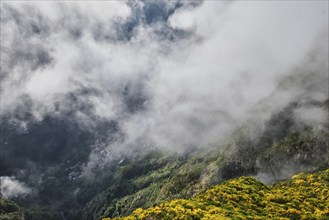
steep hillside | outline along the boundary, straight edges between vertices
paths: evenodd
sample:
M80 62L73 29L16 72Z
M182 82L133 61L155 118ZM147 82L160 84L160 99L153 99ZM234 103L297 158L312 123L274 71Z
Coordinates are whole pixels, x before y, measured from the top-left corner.
M153 207L165 201L179 198L187 199L205 191L214 185L229 179L245 175L254 176L267 183L272 183L289 178L296 173L303 171L311 171L328 166L329 153L327 132L308 128L299 132L288 132L281 137L273 131L269 140L251 140L240 135L225 147L217 148L200 149L181 155L170 155L154 151L134 161L126 161L118 165L108 188L93 198L86 206L84 210L84 219L98 219L102 217L116 217L128 215L138 208L146 208ZM235 149L228 156L226 149Z
M256 176L263 182L272 183L289 178L297 172L309 172L329 167L329 138L327 122L323 127L311 126L298 127L295 122L291 120L291 113L296 106L293 105L273 116L267 123L265 129L257 134L256 138L248 133L248 129L241 128L235 131L226 143L200 148L196 148L180 153L161 151L155 148L141 149L134 149L134 156L129 155L113 159L111 163L106 166L96 169L88 175L79 175L79 168L73 166L74 160L64 161L72 166L62 163L43 173L43 184L38 186L38 194L32 194L14 201L24 208L24 215L26 220L49 219L71 219L96 220L106 217L121 217L129 215L138 208L146 209L174 199L188 199L207 190L212 186L233 178L244 176ZM80 136L87 136L73 129L68 134L74 130L77 136L75 144L79 145L81 140ZM39 180L38 176L33 176L26 181L30 185ZM52 124L50 133L61 128L65 128L65 123L57 127ZM35 139L36 133L23 134L31 140ZM76 156L77 149L72 148L70 153ZM327 110L328 102L321 104ZM85 153L78 150L79 154Z
M224 182L223 184L215 186L205 192L198 195L191 199L177 199L169 201L148 209L136 209L130 216L121 218L113 218L117 220L158 219L242 219L329 219L329 170L326 170L311 174L299 174L292 177L292 179L280 182L272 186L267 186L254 178L248 177L242 177ZM102 218L105 220L110 218Z

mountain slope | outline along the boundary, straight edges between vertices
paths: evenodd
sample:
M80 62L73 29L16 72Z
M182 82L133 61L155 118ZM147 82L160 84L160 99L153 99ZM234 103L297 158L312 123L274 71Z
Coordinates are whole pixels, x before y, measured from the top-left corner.
M248 177L242 177L224 182L223 184L215 186L191 199L178 199L163 203L157 206L144 210L140 208L136 210L128 217L114 218L116 220L157 219L280 219L329 219L329 169L311 174L299 174L292 177L292 179L280 182L272 186L267 186L254 178Z
M255 176L265 182L271 183L289 178L296 173L304 171L311 171L328 167L329 152L327 130L319 131L311 129L305 129L304 131L296 132L287 131L282 137L273 132L266 134L267 140L252 140L237 134L235 139L225 147L208 149L200 149L181 155L169 155L156 152L151 152L147 155L133 161L127 161L118 166L109 187L101 193L95 196L86 206L84 210L84 219L98 219L102 217L117 217L130 215L136 208L148 208L173 199L187 199L208 189L213 185L218 184L225 180L242 176ZM236 149L228 155L226 149Z

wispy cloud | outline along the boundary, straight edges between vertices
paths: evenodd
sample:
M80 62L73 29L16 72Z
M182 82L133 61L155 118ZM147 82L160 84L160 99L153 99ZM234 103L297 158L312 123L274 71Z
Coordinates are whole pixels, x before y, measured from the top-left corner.
M0 179L0 194L5 198L12 198L20 196L24 196L32 192L30 188L25 185L24 183L20 182L13 177L3 176L1 176Z
M225 2L207 1L200 3L153 1L134 2L111 1L107 2L72 2L62 3L50 2L2 3L1 10L1 80L1 116L14 117L18 109L31 113L36 121L42 121L45 115L60 115L71 110L75 118L85 127L91 127L99 121L116 121L124 138L105 145L104 149L113 152L119 149L124 151L137 143L151 143L162 148L183 150L189 147L202 146L222 141L239 125L253 118L261 124L274 113L291 102L307 97L321 101L328 99L328 5L327 1L291 1L287 2L277 1L256 2L250 1ZM309 111L305 108L297 111L298 119L302 120L320 109ZM291 77L299 79L301 84L289 83ZM322 120L311 119L319 124Z

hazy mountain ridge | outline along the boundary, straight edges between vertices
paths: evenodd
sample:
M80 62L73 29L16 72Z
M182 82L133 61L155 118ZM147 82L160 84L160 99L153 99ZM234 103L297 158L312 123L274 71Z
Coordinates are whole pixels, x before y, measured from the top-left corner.
M300 133L291 133L286 136L279 138L269 146L262 148L255 145L253 149L245 148L245 144L250 144L250 141L242 140L236 141L241 145L236 147L236 151L229 154L214 149L200 150L178 157L174 160L165 164L160 168L156 170L146 171L144 175L133 176L125 176L120 184L123 188L117 189L112 187L103 193L97 198L89 203L91 207L97 207L97 200L106 195L103 201L104 207L97 212L110 216L124 215L139 207L151 207L163 201L174 198L189 198L196 194L205 190L214 184L217 184L224 180L245 175L249 175L254 176L266 182L271 183L291 177L295 173L306 170L310 171L328 167L329 165L328 155L329 157L327 132L314 133L311 129ZM138 169L152 162L145 159L139 161L128 170L130 174L136 174ZM118 190L122 193L127 189L132 189L127 191L128 195L124 195L113 200L113 191ZM228 144L227 149L233 148Z
M190 198L225 180L242 176L252 176L266 183L271 183L289 178L296 173L328 168L329 148L328 1L205 1L130 0L126 1L72 1L67 2L43 1L1 1L0 136L0 196L13 200L20 206L26 220L81 220L86 220L129 215L138 207L147 208L175 198Z
M16 200L21 206L26 207L26 219L52 219L61 219L63 215L70 219L95 219L103 217L129 215L138 207L148 208L168 200L178 198L189 198L225 180L245 175L253 176L263 181L270 183L289 178L296 173L303 171L312 171L329 167L329 145L328 124L324 121L321 126L299 126L292 116L293 108L299 108L297 104L292 104L283 110L272 116L262 131L255 136L245 126L237 129L226 144L209 146L205 148L198 148L180 153L175 153L168 151L160 151L156 148L142 148L125 157L119 157L104 167L98 167L86 175L81 177L81 166L74 166L70 168L68 161L57 164L54 168L43 171L43 181L38 192ZM67 148L67 157L73 154L77 161L72 160L72 166L78 161L84 162L76 151L81 148ZM44 126L49 130L45 130L43 126L39 128L53 135L54 131L58 132L63 131L61 123L55 126ZM33 139L39 133L38 129L34 134L33 129L28 133L19 134ZM328 102L308 104L328 110ZM24 179L23 172L20 180L32 185L38 179ZM79 129L67 130L68 134L81 135ZM77 138L70 140L79 142L85 139ZM86 139L92 137L85 134ZM84 156L89 153L81 152ZM48 144L41 144L42 147Z

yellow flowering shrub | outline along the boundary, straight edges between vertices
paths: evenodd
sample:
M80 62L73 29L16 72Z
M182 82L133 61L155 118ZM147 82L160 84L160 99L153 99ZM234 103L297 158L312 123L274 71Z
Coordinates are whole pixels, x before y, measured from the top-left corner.
M146 209L136 209L130 216L113 218L116 220L171 220L169 219L194 220L198 219L207 220L246 219L324 219L329 219L329 169L312 174L300 174L293 176L291 180L280 182L272 186L268 186L251 177L242 177L224 182L220 185L215 186L204 192L190 199L177 199L163 203L157 206ZM103 218L103 220L109 220L109 218Z

